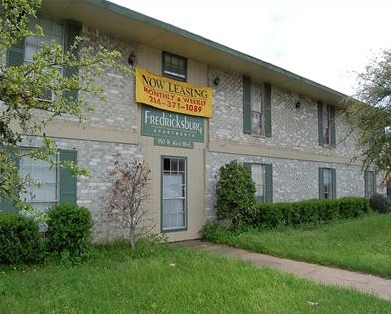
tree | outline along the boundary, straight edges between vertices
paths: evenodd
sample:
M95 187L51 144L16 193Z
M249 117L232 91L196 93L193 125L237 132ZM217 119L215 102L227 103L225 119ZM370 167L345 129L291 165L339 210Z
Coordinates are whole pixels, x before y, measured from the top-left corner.
M372 167L384 173L383 185L391 181L391 133L389 128L391 125L391 51L383 50L378 57L374 59L368 64L363 72L358 75L358 87L354 98L347 99L347 105L346 116L351 126L353 131L357 136L357 148L362 152L360 156L356 156L363 159L363 169L366 170Z
M151 170L146 165L143 161L137 160L127 161L121 160L117 154L113 169L110 171L110 175L113 179L113 181L108 200L109 208L111 216L119 219L124 227L127 228L131 248L134 249L138 240L152 230L154 226L149 218L147 220L148 211L144 206L144 201L149 199L150 194L149 187Z
M76 97L75 92L89 93L104 99L103 88L94 83L97 77L102 76L107 67L116 66L122 70L125 69L116 63L121 54L116 51L110 51L102 47L93 48L84 44L79 34L74 34L74 41L68 44L65 48L54 41L44 44L30 62L16 65L8 64L2 64L0 70L0 202L6 198L21 208L33 210L19 199L19 193L29 185L28 180L19 176L16 163L24 156L51 161L50 156L58 152L55 142L46 136L43 129L46 124L57 117L68 114L78 117L80 122L85 119L85 113L93 108L84 102L82 97ZM0 0L0 55L8 57L12 53L12 49L23 43L27 37L43 37L43 29L38 25L34 25L41 2L40 0ZM25 135L38 135L43 139L40 147L21 153L17 149ZM86 174L86 169L79 168L75 163L69 163L58 166L70 168L75 174ZM51 101L44 100L43 95L49 91L53 96Z

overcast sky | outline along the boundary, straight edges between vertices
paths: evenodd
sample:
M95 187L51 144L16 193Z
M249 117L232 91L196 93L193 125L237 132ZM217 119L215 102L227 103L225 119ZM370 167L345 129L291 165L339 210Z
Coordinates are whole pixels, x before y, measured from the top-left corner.
M383 49L391 49L391 1L349 1L345 0L335 1L331 0L325 1L287 1L211 0L111 0L116 3L191 32L290 71L348 95L354 95L356 72L362 72L366 64Z

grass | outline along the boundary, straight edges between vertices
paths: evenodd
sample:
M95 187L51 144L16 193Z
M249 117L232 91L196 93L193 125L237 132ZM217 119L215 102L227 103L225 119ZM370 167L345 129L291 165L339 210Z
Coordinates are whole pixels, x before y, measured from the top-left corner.
M341 221L319 226L304 226L296 229L290 228L275 230L252 230L239 234L221 229L214 234L215 242L223 243L257 252L330 266L337 266L345 269L365 272L391 278L391 214L384 215L372 214L358 219Z
M133 255L127 247L121 246L99 248L94 259L87 264L72 266L45 266L18 270L8 269L0 273L0 313L112 313L226 313L353 313L391 313L391 303L371 296L340 288L323 286L269 269L258 268L246 262L231 260L225 257L194 250L180 246L179 245L141 245ZM319 302L319 307L310 307L307 301Z

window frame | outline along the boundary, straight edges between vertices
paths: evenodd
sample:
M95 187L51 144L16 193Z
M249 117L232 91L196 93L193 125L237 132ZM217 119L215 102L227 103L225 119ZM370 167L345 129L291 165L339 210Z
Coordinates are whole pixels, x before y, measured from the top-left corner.
M365 196L366 198L370 198L371 196L377 192L376 185L376 171L371 170L367 170L364 175L365 189Z
M328 147L331 148L336 147L336 138L335 117L335 107L331 105L327 104L322 101L318 101L318 141L320 146Z
M273 169L272 164L264 163L248 162L244 162L244 166L248 168L251 176L256 186L257 182L254 180L253 175L252 166L262 166L263 184L263 198L259 199L256 194L254 196L257 203L272 203L273 201Z
M187 59L188 58L165 51L163 51L162 56L162 75L179 81L186 82L187 82L188 77L187 72ZM167 63L166 62L166 57L170 57L172 59L177 59L179 63L180 62L184 62L183 72L179 71L179 64L178 67L178 71L175 72L173 69L169 69L168 70L169 66L174 67L175 66L171 63L173 62Z
M319 184L318 182L319 188L319 199L336 199L336 169L327 167L320 167L318 171L319 173L318 178ZM325 182L326 176L325 177L326 172L328 173L330 178L330 182L326 182L330 185L330 192L327 193L331 197L326 197L326 191L325 190L326 186Z
M185 231L188 229L188 158L181 156L162 155L161 158L161 211L160 209L161 215L161 232L164 233L172 232ZM171 160L175 159L184 161L184 171L180 172L179 170L178 173L184 174L184 183L182 188L185 196L183 198L181 197L177 198L183 200L183 204L184 208L183 213L184 217L183 218L183 225L175 227L169 226L168 227L164 226L164 218L165 212L164 201L169 199L164 197L164 175L166 171L164 165L165 159L169 159L171 164ZM172 172L171 168L169 171Z
M248 134L253 136L264 137L272 138L272 128L271 97L271 85L265 82L257 84L253 84L249 76L243 75L242 79L243 95L243 133ZM251 91L253 86L263 86L263 97L264 102L263 107L263 130L262 134L257 134L253 132L252 127L252 106Z

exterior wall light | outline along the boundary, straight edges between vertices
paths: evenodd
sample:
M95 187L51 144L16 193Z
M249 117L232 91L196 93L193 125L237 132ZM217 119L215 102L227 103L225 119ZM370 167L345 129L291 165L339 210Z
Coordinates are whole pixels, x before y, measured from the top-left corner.
M297 109L300 109L301 105L300 101L297 101L295 105L296 110Z
M214 80L213 81L214 86L216 86L216 87L220 84L220 80L219 76L216 76Z

